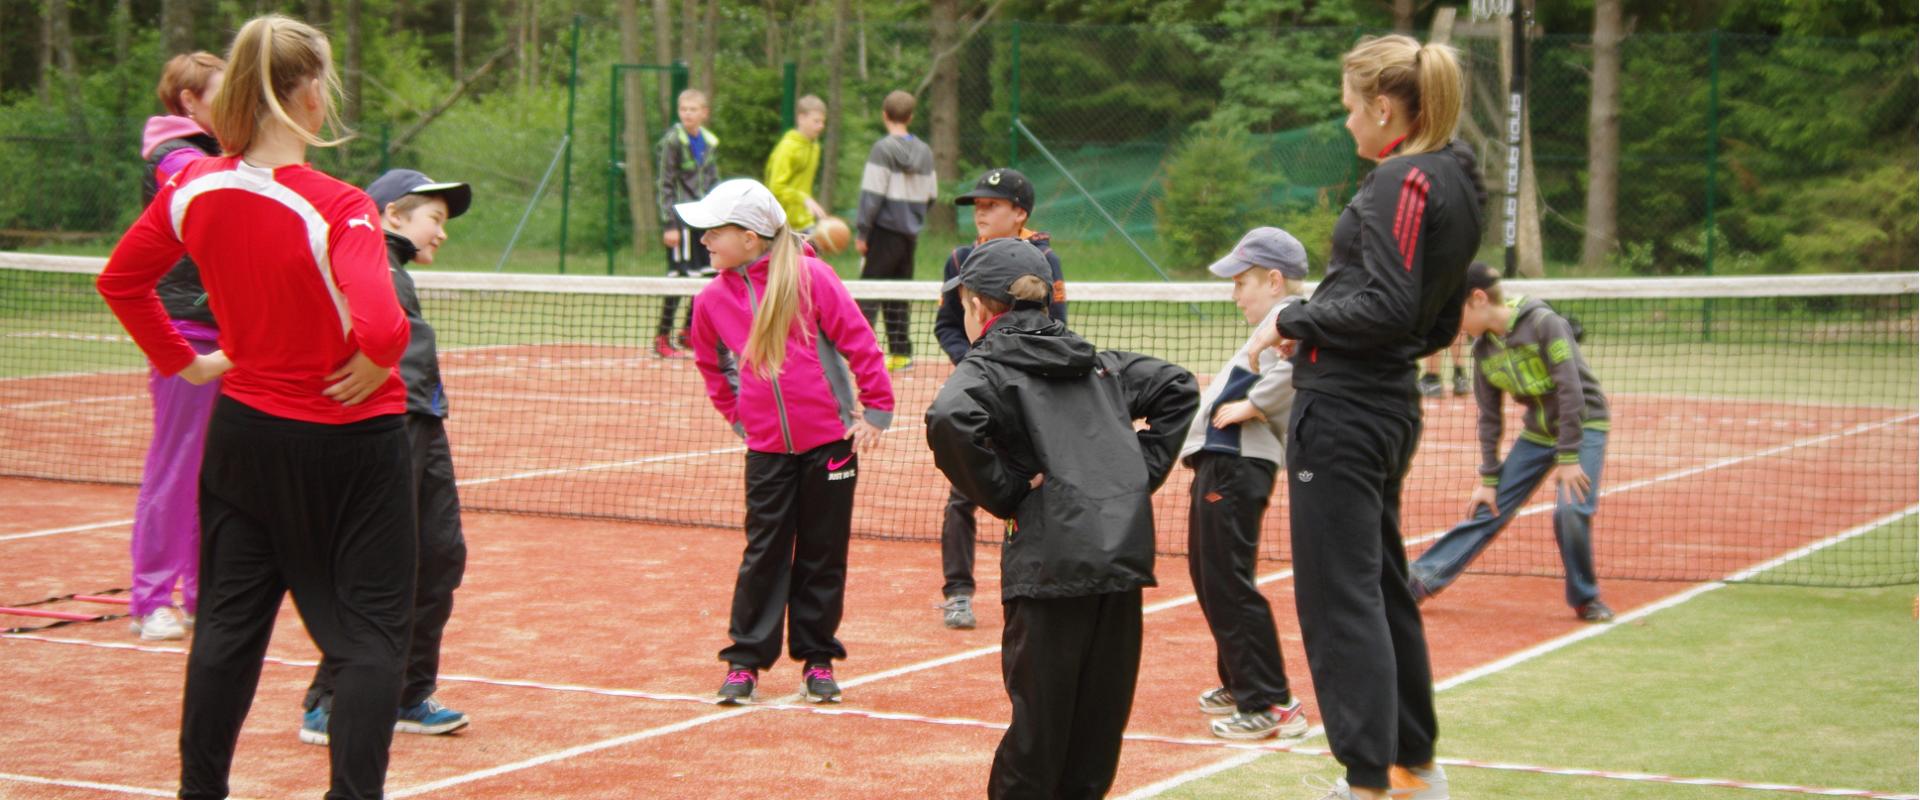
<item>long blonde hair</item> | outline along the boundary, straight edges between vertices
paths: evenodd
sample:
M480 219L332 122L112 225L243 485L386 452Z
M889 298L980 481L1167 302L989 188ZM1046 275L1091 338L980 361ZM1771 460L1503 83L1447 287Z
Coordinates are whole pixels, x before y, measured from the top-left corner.
M762 378L772 378L781 372L787 353L787 341L795 328L799 326L803 341L812 342L813 328L797 318L802 308L811 308L811 275L801 262L802 254L799 237L783 223L771 238L768 274L762 300L756 307L743 358L744 365Z
M287 127L310 146L333 146L345 141L346 137L329 140L320 138L293 119L284 107L304 83L319 77L325 89L326 126L333 131L343 131L333 100L341 94L341 85L332 65L329 42L321 32L302 22L276 13L250 19L236 35L227 59L228 75L213 102L214 132L227 154L243 154L258 140L261 127L271 119Z
M1356 94L1367 100L1384 95L1400 101L1413 116L1408 135L1401 148L1406 155L1444 150L1454 136L1463 103L1462 74L1453 47L1441 44L1421 44L1410 36L1396 35L1363 38L1343 59L1343 79Z

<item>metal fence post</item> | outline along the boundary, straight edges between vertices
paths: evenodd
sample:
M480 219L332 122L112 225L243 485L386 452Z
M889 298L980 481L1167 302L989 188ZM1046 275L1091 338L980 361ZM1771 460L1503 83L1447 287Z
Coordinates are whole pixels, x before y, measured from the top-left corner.
M610 275L614 273L615 261L614 220L617 197L616 184L620 179L619 146L619 129L621 117L622 91L619 85L622 65L616 64L610 68L610 83L608 124L609 128L604 239L605 246L606 272Z
M1716 191L1718 126L1719 60L1721 33L1717 28L1709 32L1709 96L1707 132L1707 158L1704 268L1707 275L1712 275L1714 271L1716 228ZM1702 306L1702 341L1711 341L1713 301L1707 297Z
M782 67L782 117L783 131L794 129L796 122L795 105L797 101L797 64L792 61L786 61Z

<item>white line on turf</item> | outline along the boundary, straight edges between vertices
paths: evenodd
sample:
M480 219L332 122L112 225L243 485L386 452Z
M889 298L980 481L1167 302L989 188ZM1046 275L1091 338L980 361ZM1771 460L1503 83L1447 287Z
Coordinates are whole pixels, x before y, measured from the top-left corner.
M127 519L82 525L4 535L0 535L0 542L28 539L70 533L81 532L133 525L134 520Z
M1612 624L1586 626L1573 632L1463 672L1435 684L1435 691L1440 692L1497 673L1610 631L1619 626L1685 603L1701 595L1851 539L1920 512L1920 503L1810 544L1760 564L1733 573L1721 580L1697 585L1663 599L1619 615ZM1146 800L1190 782L1208 777L1252 760L1242 755L1201 767L1134 791L1116 800ZM1475 766L1471 763L1443 759L1443 763ZM1317 728L1307 738L1323 734L1323 728ZM1619 778L1619 775L1599 775Z
M171 798L176 796L177 792L116 784L77 780L57 779L9 773L0 773L0 781L49 786L152 797Z

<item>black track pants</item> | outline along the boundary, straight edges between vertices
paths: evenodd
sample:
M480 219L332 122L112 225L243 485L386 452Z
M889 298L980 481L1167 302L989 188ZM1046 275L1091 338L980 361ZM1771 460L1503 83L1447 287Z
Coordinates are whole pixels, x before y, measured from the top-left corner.
M844 439L796 455L748 452L746 470L746 545L736 583L729 632L733 644L719 652L720 660L764 670L779 659L783 619L786 624L789 654L799 661L814 662L845 658L846 651L835 635L842 617L852 509L859 460Z

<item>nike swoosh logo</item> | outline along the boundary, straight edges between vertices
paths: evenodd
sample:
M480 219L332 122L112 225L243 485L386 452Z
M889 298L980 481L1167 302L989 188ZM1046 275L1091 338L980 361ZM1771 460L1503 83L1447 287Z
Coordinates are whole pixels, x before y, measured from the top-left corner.
M829 472L837 471L850 462L853 457L851 454L837 461L830 459L827 463L826 467Z

